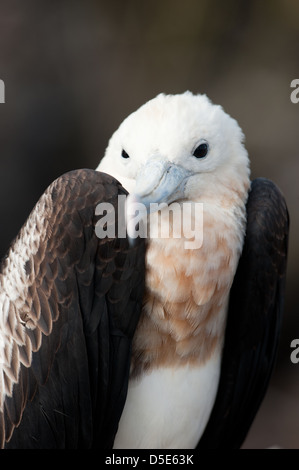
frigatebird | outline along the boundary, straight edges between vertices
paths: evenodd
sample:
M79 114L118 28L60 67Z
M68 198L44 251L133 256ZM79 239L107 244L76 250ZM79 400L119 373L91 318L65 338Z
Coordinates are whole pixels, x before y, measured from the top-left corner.
M126 118L111 138L105 154L96 171L84 169L66 173L52 183L41 197L2 261L0 280L0 445L5 448L236 448L241 446L265 395L276 358L283 308L289 218L284 196L274 183L264 178L250 179L249 158L243 142L244 136L237 122L205 96L187 92L179 95L160 94ZM146 214L136 229L147 222L150 229L145 236L119 235L120 224L129 219L129 211L143 205ZM160 230L166 219L170 229L165 237ZM128 194L126 207L118 204ZM173 217L163 218L171 207ZM178 232L177 220L183 221Z

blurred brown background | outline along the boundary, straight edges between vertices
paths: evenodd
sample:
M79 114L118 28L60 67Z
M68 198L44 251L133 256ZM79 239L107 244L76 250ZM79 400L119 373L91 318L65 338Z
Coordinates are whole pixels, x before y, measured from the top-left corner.
M285 315L278 362L269 391L245 443L244 448L262 448L273 446L299 449L299 366L290 362L290 341L299 337L298 297L299 255L299 180L299 104L293 104L290 99L292 79L299 78L299 2L295 0L228 0L224 2L219 0L102 0L86 1L0 0L0 77L5 83L5 104L0 104L0 254L3 255L44 189L63 172L80 167L96 167L110 136L126 115L160 92L177 93L188 89L196 93L205 93L238 120L246 136L246 145L252 161L252 177L265 176L275 181L285 194L291 217L291 227Z

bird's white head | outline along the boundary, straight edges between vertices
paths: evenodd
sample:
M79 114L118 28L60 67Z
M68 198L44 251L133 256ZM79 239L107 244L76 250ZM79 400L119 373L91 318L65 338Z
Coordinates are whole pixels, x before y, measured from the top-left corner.
M142 106L126 118L111 138L105 154L97 169L110 174L120 181L129 193L135 193L138 199L147 205L152 202L171 202L185 200L204 201L215 197L215 188L226 188L244 195L245 201L249 185L249 162L247 152L243 144L244 136L237 122L226 113L220 105L215 105L204 95L195 95L190 92L176 95L160 94Z

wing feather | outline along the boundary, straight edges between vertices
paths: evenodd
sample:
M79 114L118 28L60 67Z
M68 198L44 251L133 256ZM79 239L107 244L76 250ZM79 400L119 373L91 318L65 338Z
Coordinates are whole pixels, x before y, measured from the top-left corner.
M54 448L111 447L125 400L128 381L132 338L140 314L144 285L144 244L141 239L131 248L126 239L98 239L95 233L95 226L99 218L94 211L99 202L111 202L117 214L117 195L126 193L119 183L110 176L91 170L78 170L67 173L53 182L40 199L2 262L0 277L0 345L4 349L0 353L0 446L7 448Z
M266 392L276 358L283 310L285 277L287 257L289 219L287 207L283 196L275 184L264 178L257 178L252 183L247 204L247 229L242 254L231 290L219 388L214 407L206 429L198 445L198 449L225 449L241 447L254 418Z

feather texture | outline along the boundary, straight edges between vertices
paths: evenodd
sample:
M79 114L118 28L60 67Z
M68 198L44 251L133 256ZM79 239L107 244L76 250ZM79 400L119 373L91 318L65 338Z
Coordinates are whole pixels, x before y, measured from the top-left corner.
M138 320L142 301L144 277L144 245L141 240L132 248L125 239L98 239L95 233L95 225L99 217L95 216L95 206L103 200L115 206L117 223L117 196L126 192L112 177L90 170L79 170L62 175L44 193L11 247L2 265L0 280L1 303L0 328L2 351L0 369L0 445L7 448L62 448L102 446L111 446L125 399L128 377L131 340Z
M264 178L257 178L252 183L247 206L247 228L243 251L231 291L219 389L209 423L198 445L199 449L216 449L239 448L243 442L266 392L275 362L279 340L279 336L282 319L288 241L289 221L288 211L282 194L275 184Z

